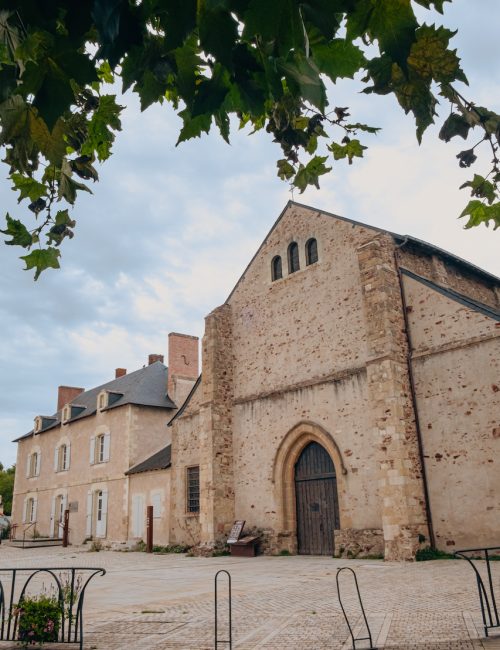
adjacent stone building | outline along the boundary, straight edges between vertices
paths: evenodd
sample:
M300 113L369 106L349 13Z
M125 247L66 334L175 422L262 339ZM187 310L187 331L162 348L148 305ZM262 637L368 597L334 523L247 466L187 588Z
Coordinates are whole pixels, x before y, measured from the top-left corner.
M129 541L143 537L145 508L152 500L156 506L158 542L194 546L200 554L224 544L234 519L241 519L261 537L263 551L315 554L383 554L388 559L411 559L421 544L448 550L473 546L499 545L500 537L500 279L451 254L411 237L401 236L290 201L224 304L207 315L202 347L202 374L193 371L198 341L188 336L169 356L168 389L153 425L146 405L127 406L135 435L116 422L123 438L124 460L110 479L122 486L116 501L116 519L108 519L107 540ZM65 423L42 418L42 428L21 439L18 466L24 467L36 446L49 439L50 430L51 450L66 430L67 444L82 436L76 410L75 434ZM36 480L22 476L16 481L15 513L29 512ZM78 502L105 484L92 478L96 470L87 463L81 472ZM118 417L119 410L97 411L85 428L87 450L92 435L101 435L101 417ZM50 500L60 487L48 473L42 487L48 493L43 520L49 521ZM37 473L32 454L28 472ZM65 400L79 408L79 397Z
M18 450L12 520L17 538L37 536L55 538L62 538L64 510L70 510L70 541L81 544L86 539L101 540L109 546L142 540L145 530L144 511L149 504L153 506L157 544L168 543L169 505L169 475L162 472L160 480L153 480L157 470L163 470L170 465L169 431L165 425L176 411L175 399L182 404L198 375L198 338L172 333L169 337L169 370L163 365L163 355L149 354L148 365L129 374L122 367L116 370L114 380L90 390L63 386L59 387L57 410L53 416L36 416L34 429L17 440Z

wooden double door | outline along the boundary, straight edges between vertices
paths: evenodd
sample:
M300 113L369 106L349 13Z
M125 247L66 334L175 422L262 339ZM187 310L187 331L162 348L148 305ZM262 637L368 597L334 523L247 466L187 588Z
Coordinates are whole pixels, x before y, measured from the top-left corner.
M334 529L339 529L338 501L335 468L331 458L325 449L319 443L311 442L303 450L295 465L295 483L298 554L323 555L334 555Z

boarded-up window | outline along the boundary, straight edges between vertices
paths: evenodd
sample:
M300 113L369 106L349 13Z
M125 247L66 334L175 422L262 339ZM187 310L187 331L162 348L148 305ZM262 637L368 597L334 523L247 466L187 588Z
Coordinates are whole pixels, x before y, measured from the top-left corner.
M187 468L187 512L192 513L198 513L200 509L200 493L199 470L199 466Z

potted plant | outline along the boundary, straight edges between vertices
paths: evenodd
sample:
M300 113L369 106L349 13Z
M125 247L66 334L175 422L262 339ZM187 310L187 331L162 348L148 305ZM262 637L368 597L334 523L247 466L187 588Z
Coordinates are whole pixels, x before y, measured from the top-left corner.
M61 603L57 598L44 594L34 596L29 596L24 598L19 602L14 610L14 614L17 620L18 640L24 648L36 645L42 646L45 642L56 642L58 639L61 620Z

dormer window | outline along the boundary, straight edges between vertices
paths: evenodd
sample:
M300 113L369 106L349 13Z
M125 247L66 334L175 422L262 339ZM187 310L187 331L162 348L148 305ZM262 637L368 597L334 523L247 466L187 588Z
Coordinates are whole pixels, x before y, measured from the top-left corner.
M61 420L62 419L63 424L67 422L71 419L71 408L70 404L68 404L63 407Z
M34 426L33 430L34 434L36 434L40 432L42 428L42 418L41 416L37 416L34 420Z
M102 391L98 394L97 401L97 407L100 412L108 406L108 395L107 391Z

